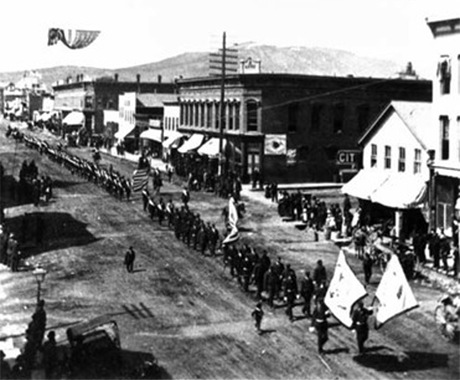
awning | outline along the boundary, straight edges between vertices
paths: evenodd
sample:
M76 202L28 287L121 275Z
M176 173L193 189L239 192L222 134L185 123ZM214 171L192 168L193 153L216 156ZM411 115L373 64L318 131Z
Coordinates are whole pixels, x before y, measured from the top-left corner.
M420 206L425 200L427 193L427 185L425 180L422 176L404 173L392 173L389 177L371 196L371 201L391 208L404 209L414 208Z
M84 124L84 116L83 112L77 111L72 111L66 116L65 117L62 122L63 124L72 125L79 125Z
M186 153L190 151L198 148L202 145L204 137L204 135L200 134L193 134L188 140L184 142L178 150L179 153Z
M212 138L209 140L199 148L197 152L201 155L206 155L210 157L217 157L220 153L219 149L220 139L218 138ZM226 140L224 139L222 143L223 143L223 149L225 149L226 145Z
M119 140L122 140L126 138L135 128L135 126L130 125L129 127L122 129L118 131L114 134L114 137Z
M162 131L158 129L155 129L151 128L144 131L140 134L140 138L143 139L147 139L155 141L161 143L162 141Z
M173 144L178 142L179 139L183 137L183 134L179 133L181 132L173 131L165 131L166 136L166 140L162 144L164 148L173 148Z
M372 195L388 178L390 173L375 169L371 169L369 170L361 170L348 182L341 189L342 193L348 194L354 197L362 199L371 200Z

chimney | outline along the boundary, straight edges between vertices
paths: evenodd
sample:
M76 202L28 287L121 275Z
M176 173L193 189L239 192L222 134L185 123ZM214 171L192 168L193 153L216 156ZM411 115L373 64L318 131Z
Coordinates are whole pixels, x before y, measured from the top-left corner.
M114 81L117 82L118 82L118 73L115 73L114 76Z
M157 81L159 84L162 82L162 77L163 76L159 75L156 77L158 78Z

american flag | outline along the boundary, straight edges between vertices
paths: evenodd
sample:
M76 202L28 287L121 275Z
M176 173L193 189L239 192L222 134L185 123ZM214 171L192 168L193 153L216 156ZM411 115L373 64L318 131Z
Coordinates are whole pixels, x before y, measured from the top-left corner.
M147 167L145 168L135 170L133 174L132 187L132 191L135 192L140 191L144 188L147 187L149 176L149 168Z

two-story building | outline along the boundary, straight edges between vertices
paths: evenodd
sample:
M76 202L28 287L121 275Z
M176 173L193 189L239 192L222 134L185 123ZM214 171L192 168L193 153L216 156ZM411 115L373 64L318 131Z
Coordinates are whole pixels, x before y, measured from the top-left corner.
M361 219L366 224L372 224L377 223L395 225L396 237L407 238L415 231L425 233L427 229L428 212L425 207L427 199L429 176L429 171L426 163L429 158L430 151L433 147L433 133L430 125L432 102L412 102L392 101L361 137L358 143L363 148L362 163L363 167L355 177L343 186L342 192L358 198L361 209Z
M173 83L163 83L159 75L156 82L142 82L139 73L136 77L136 81L119 81L117 73L112 77L103 77L94 79L81 75L77 75L75 79L69 78L64 81L59 81L53 85L55 97L54 109L62 113L63 125L67 120L67 126L75 125L89 137L96 136L99 140L106 135L105 130L107 124L104 120L104 111L119 111L119 95L132 92L139 94L158 93L172 94L176 92L176 85ZM117 131L111 130L110 132L116 133Z
M252 173L257 170L265 181L292 182L309 182L340 181L342 167L337 162L337 154L344 149L359 153L357 142L371 121L393 100L431 101L431 82L426 80L391 78L366 78L281 74L252 73L248 74L233 74L225 77L224 102L221 106L221 77L209 77L178 80L180 100L180 119L179 132L190 136L199 143L181 150L186 154L197 151L201 145L210 139L222 139L222 151L227 167L240 173L244 181L248 181ZM220 142L211 144L210 154L216 154L216 145L220 148ZM222 114L222 135L220 124Z
M428 26L433 34L436 53L436 66L432 72L436 74L433 80L433 111L431 119L435 145L434 154L429 163L431 171L430 204L431 213L430 224L431 228L443 229L446 235L457 237L453 230L457 228L455 221L460 221L460 194L459 190L460 182L460 18L439 19L427 20Z

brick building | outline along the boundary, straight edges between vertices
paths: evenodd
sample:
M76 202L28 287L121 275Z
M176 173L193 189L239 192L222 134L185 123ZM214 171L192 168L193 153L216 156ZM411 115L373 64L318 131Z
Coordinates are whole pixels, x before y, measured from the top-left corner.
M225 81L225 96L223 128L223 142L226 166L240 173L245 182L256 169L266 181L290 182L307 181L311 182L340 181L341 170L349 168L357 163L337 164L337 153L342 150L358 150L357 141L373 119L393 100L431 101L431 82L427 80L313 76L309 75L252 73L228 75ZM204 135L203 141L220 137L220 111L221 79L217 77L204 77L178 80L180 103L180 123L178 131L188 135Z

